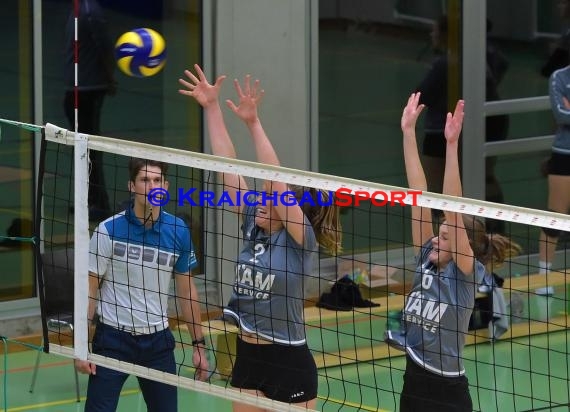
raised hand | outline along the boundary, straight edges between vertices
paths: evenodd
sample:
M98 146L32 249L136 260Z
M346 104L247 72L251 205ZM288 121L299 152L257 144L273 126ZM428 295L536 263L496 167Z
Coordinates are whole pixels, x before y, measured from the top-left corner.
M209 83L205 75L199 65L195 63L194 68L197 74L197 78L190 70L185 70L184 73L188 80L183 79L179 79L179 83L187 89L179 89L179 93L192 97L204 108L210 105L218 102L219 94L221 86L226 76L219 76L213 85Z
M452 143L457 142L462 129L462 125L464 116L464 100L458 100L453 114L449 113L447 115L445 129L444 133L447 142Z
M401 127L403 132L410 131L414 131L416 126L417 120L423 109L424 109L425 105L419 103L420 96L420 92L411 94L405 107L402 114L401 123Z
M255 80L252 88L251 83L251 75L246 75L244 82L244 88L242 89L238 80L234 80L234 84L239 100L237 105L230 100L226 100L228 107L243 121L247 124L250 124L258 120L257 108L264 95L264 90L259 90L259 80Z

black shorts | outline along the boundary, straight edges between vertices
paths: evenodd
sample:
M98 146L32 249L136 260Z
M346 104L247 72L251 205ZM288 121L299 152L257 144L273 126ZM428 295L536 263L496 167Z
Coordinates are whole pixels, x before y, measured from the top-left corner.
M400 399L400 412L471 412L473 408L467 377L463 376L457 377L443 377L426 370L417 364L407 355L406 364L406 368L404 376L404 384Z
M238 338L236 349L236 358L232 374L231 385L237 388L261 391L267 398L287 403L297 403L309 401L317 397L318 379L315 361L307 345L295 346L288 346L277 344L264 344L258 345L245 342Z
M570 175L570 154L564 154L553 152L548 162L547 170L549 175L559 175L566 176Z

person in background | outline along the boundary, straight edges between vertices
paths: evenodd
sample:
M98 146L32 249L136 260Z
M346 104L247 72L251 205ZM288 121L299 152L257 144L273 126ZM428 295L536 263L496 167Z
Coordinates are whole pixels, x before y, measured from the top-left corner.
M339 208L334 203L331 206L321 206L319 202L305 202L302 208L297 203L287 206L285 203L272 200L263 201L262 195L257 198L258 206L234 206L242 221L243 247L236 260L237 270L231 299L223 314L235 320L240 330L237 341L236 357L230 385L245 392L283 402L315 409L318 380L316 365L306 341L305 324L304 324L304 283L314 276L314 264L318 256L318 246L334 255L341 250ZM195 74L186 69L185 78L179 80L183 88L180 93L192 97L204 108L213 155L236 158L234 146L226 128L219 102L220 89L226 76L220 76L213 85L209 83L200 66L194 65ZM257 111L264 93L259 87L258 80L252 84L248 75L242 85L236 80L234 83L240 102L227 101L229 107L245 123L252 137L252 150L255 151L259 162L279 166L280 162L264 130ZM288 195L288 205L306 195L305 189L277 181L264 181L263 191L272 194L278 192L275 198ZM243 193L249 189L243 177L235 174L224 173L221 177L225 189L237 205L238 190ZM235 402L234 411L254 411L259 409ZM318 193L315 189L307 189L308 194L316 201ZM252 273L255 273L255 282L252 281ZM320 192L320 196L327 196L325 192Z
M540 72L543 77L550 78L553 72L559 69L566 67L570 62L570 0L557 0L557 7L563 26L561 35L551 47L551 52L547 60L541 68Z
M549 91L551 106L556 128L554 141L551 155L541 166L541 171L548 181L548 209L556 212L567 213L570 207L570 195L567 195L570 184L570 167L566 167L570 158L570 105L568 101L570 97L566 91L570 78L569 72L570 56L570 0L557 0L557 8L563 24L562 34L552 46L552 52L540 71L543 77L549 77ZM539 237L539 257L538 268L540 274L547 274L551 269L560 233L559 230L543 228ZM542 288L536 291L540 294L549 294L553 293L553 288Z
M64 74L65 95L64 100L64 109L70 130L75 131L75 108L77 104L77 130L81 133L97 135L101 134L100 126L103 103L107 95L115 95L117 85L114 75L115 67L114 46L108 31L107 24L102 9L96 0L79 0L77 64L78 75L77 94L75 87L75 13L72 6L65 29ZM103 152L92 150L90 154L90 167L88 196L89 214L89 220L98 221L110 216L112 212L105 184L103 165ZM73 5L75 1L69 1Z
M551 109L557 126L551 154L547 164L548 188L548 209L552 211L567 214L570 209L570 95L568 87L570 83L570 66L567 66L552 73L549 84L549 90ZM539 273L546 274L551 270L553 261L561 231L553 228L543 228L540 234L539 243ZM540 294L552 294L552 288L547 288Z
M432 46L435 54L435 58L429 70L415 91L420 93L420 103L426 106L426 117L424 125L424 137L422 147L422 162L430 179L427 186L430 192L441 193L442 189L445 164L445 153L446 143L444 132L446 117L448 110L448 73L450 61L448 42L448 17L444 14L434 24L431 33ZM486 60L486 101L493 101L500 100L498 88L506 73L509 65L507 59L492 42L488 41ZM486 116L486 141L501 141L507 138L509 126L509 119L507 115ZM503 192L495 174L496 158L486 158L486 200L500 203L504 202ZM503 233L505 228L501 221L488 221L487 226L488 232ZM444 216L438 211L434 211L434 221L440 220ZM487 24L487 32L492 31L492 24L488 19Z

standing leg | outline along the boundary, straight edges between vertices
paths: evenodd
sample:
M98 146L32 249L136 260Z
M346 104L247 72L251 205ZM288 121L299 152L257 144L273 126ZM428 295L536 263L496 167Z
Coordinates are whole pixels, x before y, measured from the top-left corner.
M101 366L97 366L96 375L90 375L88 383L87 396L85 407L85 412L97 412L116 411L122 388L128 376L127 374L109 369Z
M567 214L570 207L570 176L560 175L554 175L550 174L548 177L548 186L549 190L548 201L548 207L551 211ZM559 236L559 233L552 229L543 229L540 234L539 249L539 272L546 273L549 271L553 261Z
M139 343L139 352L140 356L137 363L143 366L172 374L176 374L176 364L174 355L175 341L174 337L169 329L151 335L138 337ZM177 412L177 388L174 386L139 377L138 380L147 406L148 412Z
M85 408L85 412L97 412L116 411L121 391L128 374L103 367L104 366L97 366L95 375L90 375L89 378ZM130 335L103 324L98 324L92 342L93 353L111 358L128 362L133 362L133 353L134 349Z

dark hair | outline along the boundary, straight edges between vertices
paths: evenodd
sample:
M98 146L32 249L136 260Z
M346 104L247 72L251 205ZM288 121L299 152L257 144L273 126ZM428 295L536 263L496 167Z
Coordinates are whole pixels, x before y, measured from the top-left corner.
M496 268L502 264L507 259L511 257L516 256L522 251L522 247L503 235L495 234L487 234L485 224L482 220L470 215L462 215L464 224L475 258L487 267L490 265Z
M163 162L158 161L139 158L131 158L128 164L129 174L129 178L133 183L136 179L136 177L140 171L142 169L149 166L160 167L162 176L165 177L168 169L168 164Z
M295 192L295 196L297 200L304 198L305 194L309 193L313 202L304 202L301 206L302 211L307 217L312 226L319 245L329 253L334 256L341 252L342 248L342 232L340 220L340 210L339 206L335 204L334 195L332 200L329 198L330 194L328 191L311 188L307 188L295 185L290 185L291 190Z

